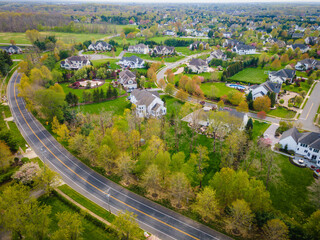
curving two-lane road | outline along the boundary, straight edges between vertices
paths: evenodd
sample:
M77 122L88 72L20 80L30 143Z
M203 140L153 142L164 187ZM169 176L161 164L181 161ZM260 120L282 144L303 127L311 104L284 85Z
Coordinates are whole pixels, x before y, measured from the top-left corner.
M189 240L206 239L232 239L224 235L192 220L133 193L116 184L95 172L85 165L71 154L51 136L51 134L26 110L24 100L17 96L18 92L17 85L20 81L21 75L15 72L12 77L8 85L8 98L12 114L16 123L22 134L31 147L38 155L50 168L59 173L62 178L67 184L80 193L106 209L110 207L113 213L126 209L137 214L137 219L141 227L162 239L175 239L180 240L185 239ZM109 191L109 200L107 193Z

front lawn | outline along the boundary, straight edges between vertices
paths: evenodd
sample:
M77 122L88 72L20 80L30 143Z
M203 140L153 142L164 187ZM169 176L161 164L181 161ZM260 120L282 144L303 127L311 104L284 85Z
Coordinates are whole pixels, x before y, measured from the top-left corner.
M280 106L273 110L270 110L267 114L269 115L278 117L283 118L294 118L294 117L296 114L296 112L291 110L285 109L287 108L281 107Z
M282 85L282 89L288 91L299 93L299 92L304 91L305 91L307 94L311 86L312 85L310 85L306 82L300 82L300 87L298 87L294 84L288 85L284 84Z
M216 96L220 98L221 96L226 95L230 92L236 90L232 88L226 86L225 83L221 82L208 82L206 83L202 83L200 86L201 89L206 96L207 96L210 91L211 87L211 86L215 86L218 90Z
M110 68L116 70L116 69L120 69L120 66L115 63L119 61L118 59L100 59L98 60L91 60L92 63L94 67L96 67L109 62L110 64Z
M176 52L179 52L183 54L184 55L188 56L196 54L202 53L203 51L195 50L194 51L190 50L189 46L185 47L175 47ZM203 50L205 51L209 51L207 50Z
M268 76L268 75L266 72L266 70L258 68L247 68L239 72L230 78L230 80L235 81L236 81L254 84L260 84L266 81Z
M112 51L97 52L97 53L93 51L86 51L88 52L83 52L84 55L94 54L103 55L110 56L108 57L113 57ZM119 56L119 54L124 50L120 47L117 47L115 53L114 51L115 55L115 56Z
M180 56L164 57L166 56L162 57L151 57L150 55L146 54L129 53L127 53L123 56L128 57L133 56L133 55L145 60L160 61L164 60L166 62L175 62L180 60L184 58L184 56Z
M253 139L256 139L260 137L268 128L271 124L265 122L257 121L259 120L254 120L253 123L252 135Z
M123 113L125 109L130 107L130 105L129 101L126 100L126 97L121 97L114 100L111 100L103 102L90 104L82 105L76 107L74 108L79 109L80 112L94 114L98 114L103 111L113 111L115 115L118 115L123 114Z

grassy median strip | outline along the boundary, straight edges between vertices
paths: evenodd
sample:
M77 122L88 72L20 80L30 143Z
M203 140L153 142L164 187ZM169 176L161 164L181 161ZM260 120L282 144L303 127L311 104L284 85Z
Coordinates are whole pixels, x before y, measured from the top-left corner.
M111 223L114 221L115 217L115 215L114 215L105 209L99 206L90 200L80 194L68 186L69 185L64 184L64 185L58 187L59 191L60 190L71 198L75 201L102 218L106 220Z

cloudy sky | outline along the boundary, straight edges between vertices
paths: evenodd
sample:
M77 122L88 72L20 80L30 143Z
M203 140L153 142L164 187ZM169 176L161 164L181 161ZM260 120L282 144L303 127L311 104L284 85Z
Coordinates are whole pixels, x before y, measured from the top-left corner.
M320 5L320 0L309 0L305 1L301 0L159 0L118 0L120 1L112 0L69 0L66 2L83 2L87 3L91 2L108 3L139 3L143 2L148 3L163 3L167 2L172 3L197 3L201 2L210 3L240 3L238 2L245 3L252 3L259 2L259 3L263 2L280 3L286 2L295 3L319 3ZM44 2L64 2L64 0L48 0Z

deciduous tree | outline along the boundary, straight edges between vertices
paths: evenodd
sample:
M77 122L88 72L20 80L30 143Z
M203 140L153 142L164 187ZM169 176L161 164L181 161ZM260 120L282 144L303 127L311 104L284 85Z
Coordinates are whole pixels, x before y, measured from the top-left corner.
M262 96L255 99L253 103L254 110L258 111L262 111L267 112L270 110L271 105L271 101L269 97L265 95L266 96Z
M84 229L82 223L82 219L80 215L76 213L74 213L67 211L63 211L65 212L60 212L56 214L57 220L58 218L58 225L59 229L55 232L53 233L52 238L54 240L66 239L67 240L76 240L81 239L81 236Z
M133 213L126 210L124 212L120 212L116 218L113 223L114 227L118 230L119 236L122 239L127 239L125 240L133 239L137 239L135 238L140 236L139 235L140 229L138 224L136 221L137 216Z
M285 223L279 219L274 219L267 221L267 222L263 227L262 229L266 240L288 240L289 238L288 236L289 230Z

